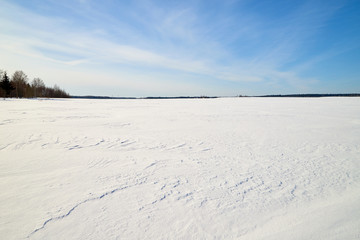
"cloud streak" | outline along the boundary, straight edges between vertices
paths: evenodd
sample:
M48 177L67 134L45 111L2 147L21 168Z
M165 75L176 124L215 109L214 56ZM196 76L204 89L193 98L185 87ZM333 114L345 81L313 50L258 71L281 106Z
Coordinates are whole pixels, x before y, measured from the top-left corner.
M313 59L322 59L314 55L310 57L306 56L311 50L308 46L323 29L327 22L341 7L337 4L325 4L321 2L306 2L295 9L288 7L281 18L252 10L245 3L217 4L204 10L204 3L192 3L186 1L178 3L165 3L161 6L151 1L137 1L129 3L100 3L89 0L70 4L66 1L48 1L33 8L5 1L1 10L0 33L0 48L5 52L38 60L56 72L70 67L65 71L73 71L75 66L78 72L96 68L99 73L112 73L127 76L121 79L111 78L114 82L109 81L109 89L113 85L129 85L125 82L134 82L136 77L154 82L154 77L143 77L147 74L170 79L172 75L185 76L187 79L168 80L164 79L156 80L168 87L192 82L205 88L207 80L214 82L217 88L223 83L234 82L239 90L244 83L263 83L264 89L269 86L286 85L294 91L302 91L318 81L316 76L310 77L302 77L302 68L297 66L304 66ZM273 87L273 91L282 87ZM230 94L235 89L229 89Z

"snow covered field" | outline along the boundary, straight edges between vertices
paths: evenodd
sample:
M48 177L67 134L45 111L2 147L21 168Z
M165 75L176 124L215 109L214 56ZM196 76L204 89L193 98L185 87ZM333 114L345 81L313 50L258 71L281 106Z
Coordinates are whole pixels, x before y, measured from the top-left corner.
M253 239L360 239L360 98L224 98L220 99L140 100L0 100L0 239Z

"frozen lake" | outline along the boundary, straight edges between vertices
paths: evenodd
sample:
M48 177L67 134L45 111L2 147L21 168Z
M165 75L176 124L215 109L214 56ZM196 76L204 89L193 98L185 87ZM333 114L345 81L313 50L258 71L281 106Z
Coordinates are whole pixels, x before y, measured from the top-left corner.
M360 98L222 98L215 99L141 100L83 100L79 99L39 100L0 100L0 239L249 239L360 239Z

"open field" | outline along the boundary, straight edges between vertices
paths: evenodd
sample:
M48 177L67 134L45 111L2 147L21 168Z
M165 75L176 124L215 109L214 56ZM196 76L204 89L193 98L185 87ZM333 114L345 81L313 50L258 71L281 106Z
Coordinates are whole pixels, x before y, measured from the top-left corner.
M140 100L85 100L81 99L37 100L0 100L0 239L247 239L360 239L360 98L221 98L216 99Z

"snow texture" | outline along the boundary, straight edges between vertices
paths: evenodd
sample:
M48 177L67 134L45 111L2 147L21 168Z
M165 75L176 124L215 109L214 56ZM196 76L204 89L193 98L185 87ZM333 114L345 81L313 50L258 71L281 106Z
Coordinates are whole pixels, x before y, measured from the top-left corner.
M0 102L0 239L360 239L360 98L222 98L217 99L117 100L85 100L81 99L37 100L5 99Z

